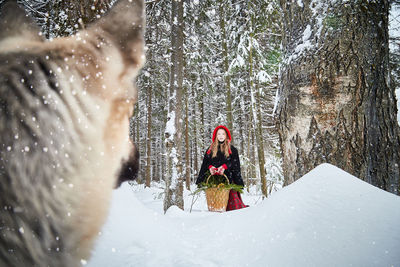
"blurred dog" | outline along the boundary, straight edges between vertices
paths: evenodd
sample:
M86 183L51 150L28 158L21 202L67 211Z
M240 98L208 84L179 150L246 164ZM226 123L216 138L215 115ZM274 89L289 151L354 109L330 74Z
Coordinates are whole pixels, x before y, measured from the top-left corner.
M107 14L92 25L73 36L46 41L38 34L39 30L25 13L16 3L8 2L3 5L0 17L0 253L0 266L79 266L88 259L93 243L107 215L112 189L125 180L135 176L138 168L136 150L128 138L129 117L132 113L137 94L133 81L144 61L144 4L142 0L119 0Z

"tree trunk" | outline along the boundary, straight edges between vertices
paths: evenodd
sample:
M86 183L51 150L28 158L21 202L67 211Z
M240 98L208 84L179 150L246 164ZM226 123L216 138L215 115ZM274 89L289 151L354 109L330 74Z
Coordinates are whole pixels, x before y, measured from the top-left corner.
M140 134L139 130L140 128L140 119L139 104L137 106L136 120L135 127L136 125L135 132L136 130L135 138L135 142L136 144L140 144Z
M258 86L255 91L255 97L254 95L254 90L253 67L253 47L252 40L254 34L250 33L249 58L249 77L250 81L249 83L250 87L251 99L251 109L252 115L254 119L255 124L254 129L255 127L255 134L256 138L258 159L260 175L261 185L261 190L264 196L268 198L268 193L267 188L265 166L264 151L264 147L262 131L262 122L260 106L260 95ZM250 32L253 32L252 28L253 20L253 15L250 18ZM248 4L250 10L250 1Z
M146 155L146 179L145 186L150 187L151 181L151 142L152 114L152 89L150 84L149 84L146 91L147 91L148 100L147 107L147 135L146 144L147 148Z
M194 170L193 171L195 176L197 176L199 170L198 165L198 157L199 153L198 144L198 140L200 140L199 136L198 138L197 123L197 117L196 106L197 108L196 101L197 97L194 97L195 101L193 101L193 108L192 112L193 116L193 131L194 141L193 139L194 145L193 166ZM197 96L197 94L193 94L196 96Z
M155 151L158 151L154 154L152 176L152 181L157 182L159 182L161 177L160 175L162 158L161 153L162 153L162 149L160 145L160 140L157 140L155 143Z
M388 57L388 10L389 4L387 0L371 1L362 0L356 1L338 1L333 4L327 0L323 0L316 6L314 2L305 1L299 6L299 1L281 1L283 12L283 46L285 50L284 65L281 70L280 101L277 120L283 155L283 167L286 185L291 183L321 163L328 162L380 188L398 194L399 190L400 154L400 144L399 129L396 119L394 89L390 88Z
M172 1L171 26L171 40L172 50L171 63L172 61L170 82L169 103L168 107L169 111L167 125L165 134L166 138L166 144L168 151L167 162L168 174L166 178L166 183L164 205L164 212L166 212L169 207L175 205L184 210L183 195L183 184L182 161L182 128L181 121L182 95L183 73L183 1Z
M252 133L252 125L251 121L253 120L252 114L250 109L249 119L248 128L248 132L247 151L247 157L248 161L246 173L247 173L247 186L250 186L248 185L253 184L254 178L253 176L252 178L252 171L254 162L251 159L252 151L251 146L252 148L252 143L251 139Z
M141 117L140 119L141 113L139 109L139 102L137 106L138 107L137 111L136 122L135 124L136 128L136 135L135 133L136 142L135 142L138 147L141 147L140 136L140 127ZM143 182L143 178L145 175L144 170L143 168L139 168L139 174L137 179L136 179L138 183L142 184L144 181ZM139 150L140 160L140 166L143 166L142 162L143 160L143 154L142 150Z
M129 122L129 136L134 143L138 143L136 132L136 128L135 128L138 114L138 103L135 103L134 107L134 111L133 112L132 117L130 117Z
M226 99L226 110L227 122L227 126L230 131L233 131L232 105L231 92L230 80L229 69L229 63L228 52L227 39L225 25L224 2L224 0L220 0L219 9L220 26L222 35L221 38L222 45L223 63L223 70L225 83Z
M251 143L250 147L251 149L251 153L250 160L252 164L251 165L251 178L252 176L254 180L255 179L257 178L256 162L256 151L255 147L256 147L254 130L254 126L252 127L251 128Z
M186 185L186 189L190 191L190 186L191 180L190 173L191 175L190 168L191 164L190 163L190 153L189 134L189 122L188 115L189 117L188 110L188 104L189 98L188 89L186 86L185 110L185 158L185 169Z
M207 142L209 139L209 137L206 137L205 130L205 125L204 102L204 98L203 94L201 94L199 102L200 108L200 113L201 125L200 130L201 142L202 147L201 148L202 154L204 149L205 151L207 144L208 146Z
M245 142L244 135L244 130L243 130L245 126L244 124L243 117L244 116L243 113L244 113L243 110L244 108L243 99L241 99L239 108L238 112L239 126L240 150L243 154L245 150L244 147Z
M266 177L265 162L264 143L262 127L262 121L260 103L261 99L259 89L257 85L256 87L256 102L255 104L257 120L256 131L255 136L256 134L257 150L258 158L261 183L261 188L262 192L265 197L268 197L267 182Z
M166 152L164 142L162 142L161 144L160 142L160 147L161 155L158 156L161 158L160 165L160 173L159 180L161 181L165 181L166 165L166 163L165 156L164 156ZM165 137L163 132L161 128L160 130L160 134L159 137L161 138L159 139L164 141Z

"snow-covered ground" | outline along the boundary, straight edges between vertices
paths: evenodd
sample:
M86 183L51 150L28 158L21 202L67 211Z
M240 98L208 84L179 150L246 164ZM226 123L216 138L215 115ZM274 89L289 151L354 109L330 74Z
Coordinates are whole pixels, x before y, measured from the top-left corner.
M100 235L91 259L87 265L95 267L126 266L311 266L400 266L400 197L374 187L329 164L323 164L292 184L280 190L264 200L253 194L244 194L243 201L252 206L245 209L223 213L208 213L204 196L198 199L189 213L192 197L185 193L185 212L172 206L164 216L162 209L162 188L146 188L125 184L114 192L109 218Z

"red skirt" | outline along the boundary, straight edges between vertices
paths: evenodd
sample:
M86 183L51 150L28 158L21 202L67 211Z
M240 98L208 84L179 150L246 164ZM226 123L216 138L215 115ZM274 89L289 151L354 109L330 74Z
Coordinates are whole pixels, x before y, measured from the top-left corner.
M247 205L245 205L242 200L240 193L236 191L232 190L230 190L229 194L229 198L226 210L228 211L233 210L244 208L249 206Z

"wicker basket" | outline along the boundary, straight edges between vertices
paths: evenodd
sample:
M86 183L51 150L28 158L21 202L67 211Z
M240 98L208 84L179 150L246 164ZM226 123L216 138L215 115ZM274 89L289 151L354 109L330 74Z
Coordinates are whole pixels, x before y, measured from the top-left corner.
M224 188L212 187L205 190L208 209L210 211L218 212L222 212L226 211L227 204L229 199L229 191L231 190ZM226 175L224 173L224 176L228 182L229 185L229 181ZM206 183L208 183L209 178L213 175L211 175L207 178Z

